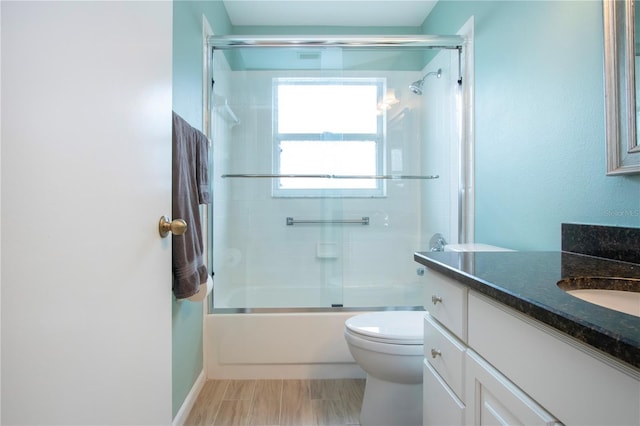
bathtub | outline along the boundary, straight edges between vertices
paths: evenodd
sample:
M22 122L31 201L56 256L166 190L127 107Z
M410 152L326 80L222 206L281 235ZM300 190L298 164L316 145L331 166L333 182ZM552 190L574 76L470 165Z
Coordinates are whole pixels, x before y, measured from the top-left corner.
M231 294L225 301L216 300L216 309L205 316L204 335L206 375L210 379L302 379L365 378L365 373L353 360L343 336L344 322L353 315L384 309L422 309L422 286L416 285L395 287L346 287L340 291L344 308L318 307L318 299L317 289L300 289L280 288L276 289L252 288ZM322 302L330 306L336 301L333 294ZM285 301L291 306L282 308Z

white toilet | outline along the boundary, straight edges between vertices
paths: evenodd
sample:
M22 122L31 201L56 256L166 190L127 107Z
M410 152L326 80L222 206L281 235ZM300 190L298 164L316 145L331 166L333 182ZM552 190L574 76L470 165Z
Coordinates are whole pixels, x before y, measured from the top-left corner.
M382 311L357 315L346 320L344 335L350 351L358 365L367 373L364 397L360 417L361 426L422 426L422 361L424 357L423 344L423 331L424 311Z

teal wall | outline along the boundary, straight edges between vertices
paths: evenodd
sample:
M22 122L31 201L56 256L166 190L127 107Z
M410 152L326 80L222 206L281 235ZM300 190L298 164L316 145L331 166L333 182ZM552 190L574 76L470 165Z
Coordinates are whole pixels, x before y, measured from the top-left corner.
M518 249L555 250L560 248L560 224L567 222L640 227L640 176L606 176L605 154L602 3L597 1L440 1L423 25L423 32L431 34L450 34L455 32L473 15L475 24L475 117L476 241Z
M201 2L197 1L174 1L173 44L173 109L193 126L202 130L202 69L202 15L206 16L215 33L225 34L230 32L230 24L225 9L220 1ZM203 303L173 300L172 318L172 411L174 418L203 368Z

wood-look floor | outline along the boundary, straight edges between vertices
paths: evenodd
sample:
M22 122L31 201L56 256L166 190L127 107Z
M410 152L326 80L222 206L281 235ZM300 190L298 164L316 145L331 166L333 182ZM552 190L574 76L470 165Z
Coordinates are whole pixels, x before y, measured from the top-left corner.
M359 425L359 414L363 398L365 379L355 379L315 380L211 380L206 382L194 405L186 421L186 426L222 426L241 425L266 426Z

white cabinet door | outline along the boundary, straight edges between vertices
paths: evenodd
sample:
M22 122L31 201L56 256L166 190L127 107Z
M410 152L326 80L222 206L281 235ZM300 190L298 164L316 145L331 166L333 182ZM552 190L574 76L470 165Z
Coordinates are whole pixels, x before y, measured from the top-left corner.
M445 382L425 359L423 367L423 426L458 426L463 424L464 420L464 412L465 406L456 396L454 392L449 388Z
M466 355L466 366L467 370L466 385L466 401L467 405L466 416L466 424L479 426L492 425L557 425L561 423L519 389L505 377L491 366L472 350L467 350Z
M171 138L172 2L159 1L131 2L3 1L1 7L2 71L2 235L2 424L99 424L171 424L171 240L158 237L158 218L171 212Z
M469 344L473 349L530 396L565 423L585 426L618 425L640 425L640 384L638 372L557 331L473 291L469 295Z

